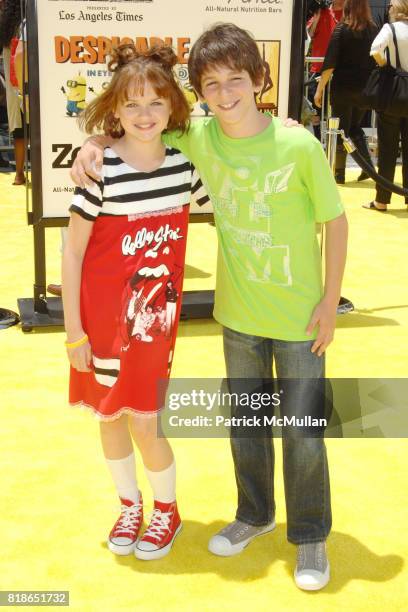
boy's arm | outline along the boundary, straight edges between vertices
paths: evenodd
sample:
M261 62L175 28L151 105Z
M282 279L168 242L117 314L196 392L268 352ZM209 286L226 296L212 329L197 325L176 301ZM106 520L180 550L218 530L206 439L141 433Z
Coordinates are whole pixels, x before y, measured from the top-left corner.
M78 214L72 213L68 229L67 242L63 252L62 265L62 291L65 326L67 337L67 342L71 343L82 339L85 335L82 325L80 313L80 290L83 259L92 229L94 223L83 218ZM80 372L90 372L91 348L88 342L76 348L67 348L68 357L72 366Z
M85 140L74 161L70 173L71 180L77 185L82 188L93 185L93 179L99 181L103 162L104 148L111 145L115 139L105 135L99 135L97 136L92 136ZM182 151L188 157L188 138L187 134L180 135L176 132L163 133L163 141L167 144Z
M336 322L336 314L340 296L341 286L345 265L347 248L348 225L345 213L325 223L326 233L325 258L325 282L324 295L321 301L315 308L306 331L309 335L318 324L319 329L317 337L311 349L313 353L317 352L318 356L322 355L333 339Z

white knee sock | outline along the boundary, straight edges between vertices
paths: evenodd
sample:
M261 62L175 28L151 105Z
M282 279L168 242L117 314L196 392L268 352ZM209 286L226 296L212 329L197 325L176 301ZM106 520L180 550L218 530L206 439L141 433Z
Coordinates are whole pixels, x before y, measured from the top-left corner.
M117 491L119 496L137 503L139 496L139 492L137 484L136 474L135 457L133 451L129 456L121 459L106 459L106 462L110 471Z
M154 500L166 503L170 503L176 500L176 465L174 460L173 463L167 468L160 471L150 471L145 466L145 471L153 491Z

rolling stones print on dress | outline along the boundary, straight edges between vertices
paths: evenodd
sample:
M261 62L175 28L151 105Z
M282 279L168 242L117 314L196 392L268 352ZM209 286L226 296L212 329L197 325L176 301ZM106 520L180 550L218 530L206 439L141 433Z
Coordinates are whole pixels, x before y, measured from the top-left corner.
M190 199L192 194L199 206L209 201L202 184L190 162L177 149L167 148L164 163L156 170L149 173L140 172L127 164L109 146L105 151L101 181L86 189L76 188L70 211L94 223L83 263L81 289L81 318L83 327L89 338L93 356L92 372L83 373L71 368L70 383L70 403L88 406L103 420L113 420L125 412L148 416L156 414L163 406L165 385L161 384L159 393L158 381L168 378L170 373L180 313Z

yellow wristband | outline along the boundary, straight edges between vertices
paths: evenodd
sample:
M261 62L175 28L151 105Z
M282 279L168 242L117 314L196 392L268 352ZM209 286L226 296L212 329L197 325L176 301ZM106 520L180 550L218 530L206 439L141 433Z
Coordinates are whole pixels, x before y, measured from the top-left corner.
M85 334L81 339L71 343L65 342L66 349L67 348L76 348L81 346L87 343L88 341L88 336Z

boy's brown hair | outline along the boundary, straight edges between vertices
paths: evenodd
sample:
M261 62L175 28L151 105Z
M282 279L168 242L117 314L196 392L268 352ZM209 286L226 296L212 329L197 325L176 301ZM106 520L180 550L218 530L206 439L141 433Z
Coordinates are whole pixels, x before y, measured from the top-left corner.
M239 72L245 70L249 73L253 84L257 85L262 83L264 72L263 62L257 45L253 37L246 31L231 23L219 23L206 30L197 40L194 44L189 55L188 65L190 82L199 95L202 95L201 82L203 74L212 67L226 66Z
M175 52L168 46L155 46L144 52L139 52L133 43L121 45L112 50L108 63L108 67L114 74L107 88L84 109L79 118L80 125L87 133L92 134L95 129L115 138L119 138L125 134L119 120L115 118L114 113L119 104L126 102L128 95L135 92L139 95L143 95L145 83L149 82L158 96L169 100L171 109L167 130L176 130L186 131L189 125L190 111L188 103L173 74L173 67L178 61Z

